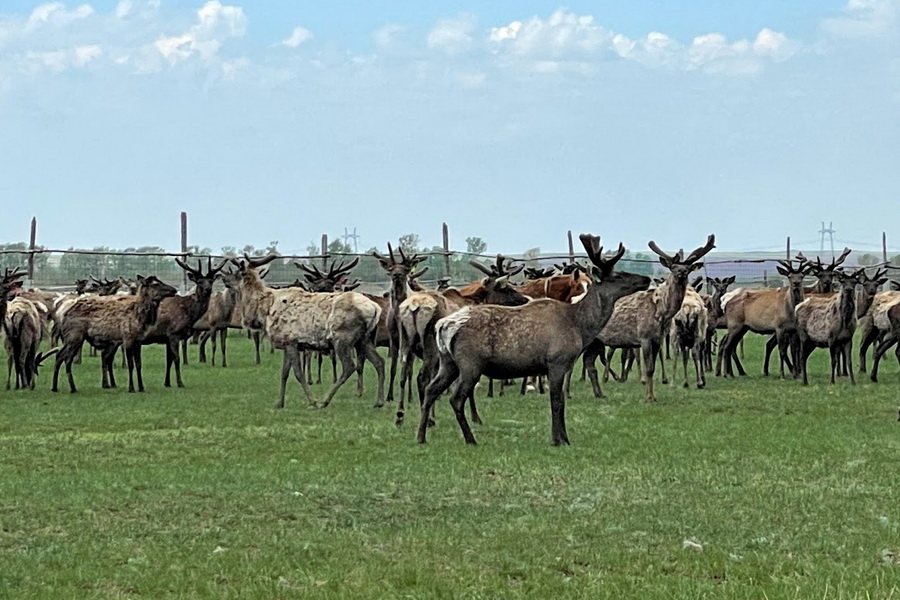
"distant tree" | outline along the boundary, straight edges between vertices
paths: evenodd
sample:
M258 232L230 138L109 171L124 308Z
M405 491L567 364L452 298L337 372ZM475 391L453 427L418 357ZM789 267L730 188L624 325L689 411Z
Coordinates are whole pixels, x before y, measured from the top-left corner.
M353 249L350 245L343 242L340 238L336 238L328 244L328 254L349 254L353 253Z
M399 240L399 245L406 254L413 254L419 252L420 240L419 236L416 234L410 233L400 236Z
M223 256L230 257L237 257L237 248L234 246L224 246L220 248Z
M281 255L277 248L278 242L277 240L273 241L270 241L268 245L265 250L265 255L275 254L276 255Z
M487 243L483 241L480 237L466 237L467 252L471 254L484 254L488 248Z
M260 256L264 256L266 252L265 249L259 249L255 248L252 244L247 244L242 248L241 252L250 256L258 257Z
M535 247L526 250L523 254L523 258L529 267L534 267L538 266L538 261L541 252L539 247Z
M858 262L859 266L870 266L876 264L881 261L874 255L869 253L865 253L859 257Z
M316 242L311 241L306 248L306 252L308 256L316 256L320 254L320 246L315 243Z

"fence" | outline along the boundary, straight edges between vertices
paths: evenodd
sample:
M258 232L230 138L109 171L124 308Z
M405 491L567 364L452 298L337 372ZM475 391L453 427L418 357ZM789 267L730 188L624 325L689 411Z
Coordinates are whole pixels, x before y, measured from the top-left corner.
M75 280L91 276L109 279L120 277L133 278L135 274L154 275L167 282L183 289L188 286L183 271L174 261L177 256L193 264L210 259L215 264L229 257L218 255L199 255L188 253L151 253L36 250L32 252L20 251L0 251L0 268L26 268L31 260L32 275L26 285L52 291L65 291L73 289ZM389 278L372 254L336 254L305 256L281 256L269 264L267 282L272 285L286 285L304 277L294 263L313 265L321 269L335 261L349 261L358 256L359 262L349 278L361 280L360 290L375 293L383 292L390 286ZM738 285L761 286L780 286L783 282L776 270L778 256L718 255L714 252L707 256L702 270L697 274L712 277L736 276ZM492 265L497 256L462 252L419 252L427 258L417 268L428 268L428 272L419 280L426 286L434 286L439 278L449 277L453 285L461 285L482 277L482 272L471 266L470 260ZM619 269L658 277L665 276L666 270L655 259L642 255L627 255L619 263ZM526 256L510 255L517 263L535 267L547 267L571 260L569 254ZM586 264L588 259L582 254L574 254L575 259Z

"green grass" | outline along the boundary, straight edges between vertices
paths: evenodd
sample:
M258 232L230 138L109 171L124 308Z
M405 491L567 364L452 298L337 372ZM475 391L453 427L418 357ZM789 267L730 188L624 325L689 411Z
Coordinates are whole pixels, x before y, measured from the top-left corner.
M438 405L438 424L425 447L415 444L416 407L401 430L393 425L394 408L372 409L372 376L364 399L355 398L350 382L327 410L309 410L296 383L290 385L286 409L274 410L281 356L265 354L261 366L252 365L249 341L238 335L232 337L229 369L193 363L183 370L187 389L163 389L161 352L145 352L146 394L100 389L97 358L75 368L79 394L51 394L46 370L35 392L0 392L0 597L9 598L868 598L900 596L900 524L895 478L900 436L897 414L898 369L892 358L884 364L880 383L827 385L827 353L818 351L811 362L812 386L760 376L759 340L747 343L749 377L731 382L711 377L706 391L658 385L659 405L646 405L638 382L605 385L609 400L593 400L586 383L575 382L567 413L571 447L555 448L549 445L549 409L546 397L512 394L479 402L485 425L474 427L480 446L466 448L445 400ZM684 549L685 539L702 545L702 550Z

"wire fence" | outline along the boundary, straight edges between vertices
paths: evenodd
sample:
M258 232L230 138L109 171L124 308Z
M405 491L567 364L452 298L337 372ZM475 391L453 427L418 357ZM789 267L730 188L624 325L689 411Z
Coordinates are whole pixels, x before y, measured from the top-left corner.
M74 289L76 280L94 277L102 279L133 278L136 274L155 275L168 283L184 289L188 283L183 271L174 260L179 257L193 265L199 260L205 265L208 259L215 265L233 256L182 253L152 253L42 249L34 251L0 251L0 269L15 268L29 269L32 275L26 282L27 286L52 291L66 291ZM295 265L302 264L314 266L324 271L332 264L359 258L359 262L350 275L351 280L360 279L360 290L378 294L389 288L389 276L371 254L330 254L310 256L282 256L268 264L267 282L271 285L288 285L303 277L303 272ZM776 271L780 255L718 255L714 252L707 256L699 275L714 277L735 276L738 286L783 286L783 279ZM462 285L483 277L483 273L471 265L472 260L488 265L496 262L496 255L476 254L464 252L419 252L426 258L417 269L428 268L428 272L418 280L424 285L434 287L440 278L449 278L451 285ZM663 278L668 273L651 254L627 255L619 262L619 269ZM551 254L535 256L507 255L517 263L532 267L549 267L567 262L572 258L587 265L587 257L582 254Z

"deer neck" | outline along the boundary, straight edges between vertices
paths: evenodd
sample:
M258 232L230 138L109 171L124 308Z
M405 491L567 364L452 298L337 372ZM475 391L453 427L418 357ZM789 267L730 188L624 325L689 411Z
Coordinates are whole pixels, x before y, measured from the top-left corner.
M684 298L686 292L687 284L686 280L682 282L677 280L671 275L655 290L660 301L657 306L658 316L663 321L673 318L681 308Z
M598 282L590 285L582 300L575 304L563 304L567 309L574 311L574 322L581 335L585 345L598 336L612 314L615 301L621 296L616 294L610 287Z
M149 290L141 289L137 296L138 299L135 305L138 320L141 325L145 329L154 323L157 319L159 305L163 298L153 299Z
M839 307L841 323L846 325L855 324L857 316L856 309L856 293L854 289L848 289L842 287L840 293L840 303Z
M400 281L393 279L390 292L390 296L392 307L396 308L401 303L414 293L409 284L409 279L405 277Z
M856 312L857 318L861 318L867 314L874 300L874 295L867 292L863 287L860 291L856 301Z

